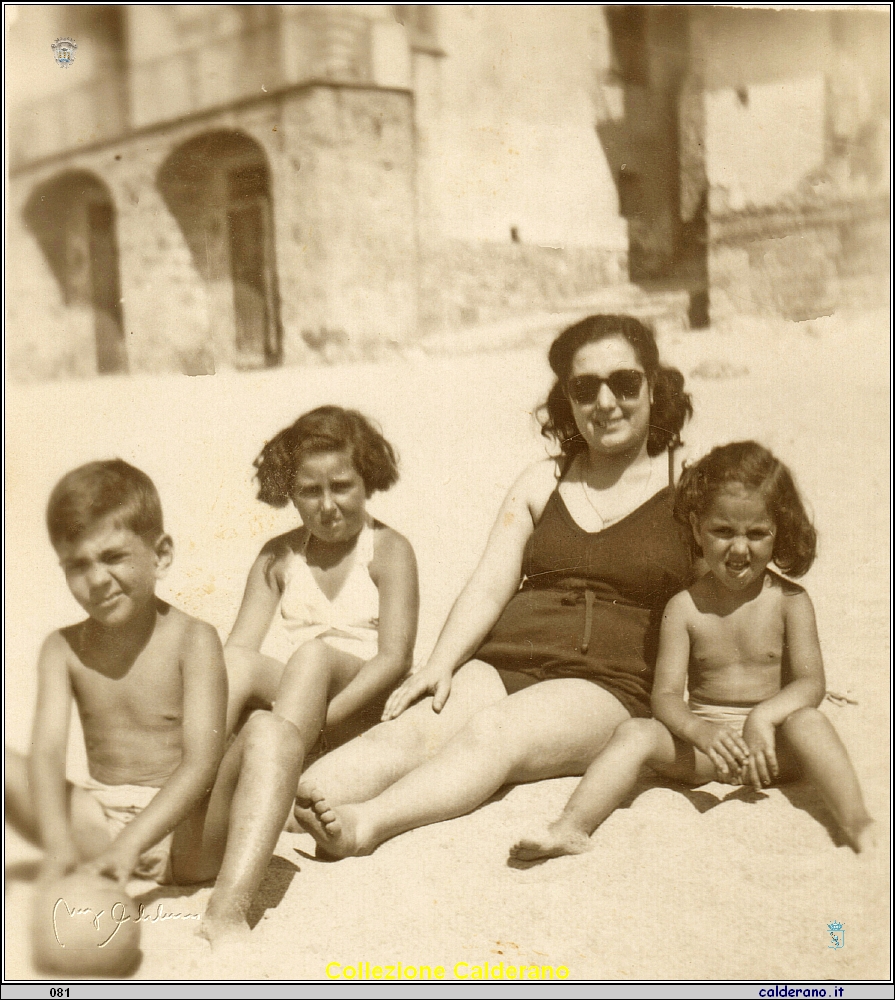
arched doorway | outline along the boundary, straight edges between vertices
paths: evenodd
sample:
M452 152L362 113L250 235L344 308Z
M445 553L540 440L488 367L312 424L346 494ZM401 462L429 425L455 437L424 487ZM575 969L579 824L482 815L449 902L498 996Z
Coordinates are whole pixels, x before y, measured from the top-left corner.
M66 306L88 306L93 310L97 371L102 374L126 372L128 367L125 347L114 208L108 187L95 176L83 171L70 171L41 184L32 194L24 209L25 223L35 237L58 283Z
M281 337L268 166L262 148L252 139L239 132L220 131L199 136L178 147L161 166L157 181L159 190L181 229L192 254L194 265L208 288L216 342L230 344L233 361L240 367L270 366L281 361Z

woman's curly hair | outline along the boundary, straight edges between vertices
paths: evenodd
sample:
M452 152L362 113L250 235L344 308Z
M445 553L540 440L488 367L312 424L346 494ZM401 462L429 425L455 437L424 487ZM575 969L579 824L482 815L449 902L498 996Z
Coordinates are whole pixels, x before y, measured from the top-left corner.
M575 355L584 345L619 335L631 345L645 372L652 396L647 452L651 456L658 455L670 447L679 445L682 426L693 413L691 398L684 390L684 378L679 370L661 365L655 339L649 328L633 317L618 315L593 315L564 330L551 345L548 360L557 379L545 402L539 409L542 435L557 442L567 463L586 446L576 424L566 388Z
M354 466L363 481L368 499L375 491L387 491L398 479L397 459L394 449L373 424L357 411L329 405L319 407L303 415L268 442L254 462L259 487L258 500L277 508L285 507L292 499L297 468L306 454L348 450Z
M685 468L676 492L674 517L690 529L692 513L698 521L705 516L717 495L729 484L739 484L747 490L760 492L764 498L768 513L774 521L776 532L772 559L782 572L792 577L800 577L809 570L815 558L817 541L816 531L809 518L790 472L770 451L754 441L743 441L716 447L694 465ZM695 551L701 555L691 530L691 537Z

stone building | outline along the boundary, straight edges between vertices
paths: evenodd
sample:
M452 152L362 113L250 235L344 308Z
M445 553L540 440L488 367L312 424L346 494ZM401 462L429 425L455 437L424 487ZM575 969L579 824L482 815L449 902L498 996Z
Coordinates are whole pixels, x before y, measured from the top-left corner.
M646 309L650 293L681 296L696 324L731 310L781 313L794 319L829 312L845 293L877 286L861 277L888 255L888 16L874 12L790 12L678 6L367 5L21 5L8 11L9 149L7 299L8 371L21 378L135 371L211 372L217 368L304 363L319 357L371 355L431 335L530 311L589 301ZM62 37L77 42L72 65L57 65L51 44Z

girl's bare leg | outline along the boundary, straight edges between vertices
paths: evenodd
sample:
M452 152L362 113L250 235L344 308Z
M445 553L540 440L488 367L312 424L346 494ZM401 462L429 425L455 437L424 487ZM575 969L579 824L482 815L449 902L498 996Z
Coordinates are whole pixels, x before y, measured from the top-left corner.
M608 741L617 726L630 717L622 705L607 691L583 679L549 680L505 698L478 712L460 732L437 754L368 802L333 807L322 795L315 798L314 809L317 820L311 830L323 850L338 857L368 853L383 841L409 829L463 815L482 803L503 785L582 773Z
M865 806L858 779L845 748L832 724L823 713L814 708L802 708L788 717L778 730L798 762L805 777L817 787L845 837L855 852L859 853L875 846L875 825Z
M696 784L715 779L715 770L710 761L692 748L676 741L663 725L651 719L634 718L623 722L615 731L606 747L591 764L567 803L561 816L543 831L519 840L510 852L513 857L522 860L582 853L591 847L590 835L633 792L645 766L687 784Z
M377 725L359 737L333 751L314 763L303 776L299 791L296 819L303 824L313 820L310 810L312 789L316 798L323 794L330 805L367 801L434 756L461 730L474 714L508 697L502 682L494 668L479 661L471 661L455 673L449 698L440 714L432 712L432 698L423 699L394 720Z
M320 735L329 699L355 675L364 661L338 651L317 640L301 646L285 665L272 712L256 712L245 724L223 762L206 816L206 825L217 830L215 848L219 866L216 885L203 920L202 934L214 944L247 931L247 914L293 804L304 757Z
M276 696L285 667L281 662L254 650L237 647L225 647L224 653L228 679L227 734L232 734L237 728L247 708L270 708Z

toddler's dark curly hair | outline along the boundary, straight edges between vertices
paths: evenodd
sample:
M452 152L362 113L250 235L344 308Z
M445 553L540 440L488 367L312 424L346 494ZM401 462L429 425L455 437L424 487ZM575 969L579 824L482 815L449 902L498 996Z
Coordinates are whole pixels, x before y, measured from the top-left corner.
M685 468L677 489L674 510L675 518L690 529L692 513L698 521L705 516L717 496L729 484L739 484L747 490L761 493L776 529L772 559L782 572L792 577L802 576L809 570L816 556L817 534L809 518L790 472L768 449L753 441L743 441L716 447L694 465ZM697 554L701 554L691 529L691 540Z
M258 500L277 508L285 507L292 499L297 468L306 454L335 451L349 451L354 466L364 483L368 499L375 491L385 491L398 480L397 457L391 445L366 417L354 410L329 405L319 407L301 416L290 426L281 431L265 445L254 464L259 485Z

